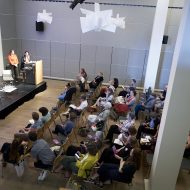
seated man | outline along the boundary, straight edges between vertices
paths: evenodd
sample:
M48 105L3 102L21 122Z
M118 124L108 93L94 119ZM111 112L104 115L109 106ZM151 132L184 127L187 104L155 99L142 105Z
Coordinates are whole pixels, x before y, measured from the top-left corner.
M51 132L57 135L60 134L62 134L60 135L64 137L63 141L64 139L65 141L65 137L66 138L68 134L70 134L72 130L75 126L74 122L75 118L76 118L74 113L72 112L70 112L69 115L66 115L67 120L65 121L64 125L62 124L58 124L55 126L55 130Z
M39 117L39 114L37 112L33 112L32 115L32 119L28 121L31 122L23 129L19 130L19 132L14 134L14 138L18 138L22 141L28 141L28 132L31 131L36 131L41 128L43 127L43 125L42 121Z
M37 133L33 131L30 131L28 134L29 139L33 144L32 148L30 153L32 157L35 161L34 160L34 165L36 168L40 168L43 169L38 178L38 180L42 181L43 180L46 178L48 170L52 168L55 157L54 153L50 148L48 144L45 140L41 139L37 139Z
M58 106L59 107L62 103L66 102L69 103L72 99L73 94L76 93L76 87L74 83L67 83L65 87L65 88L64 92L61 93L58 98L59 99Z
M95 78L94 80L89 83L89 87L92 89L96 89L99 84L103 81L103 74L101 71Z
M81 115L80 114L88 105L88 101L87 103L86 96L85 95L81 95L80 100L80 105L79 106L73 105L74 104L69 105L69 109L64 113L62 114L64 115L68 115L70 111L72 111L76 113L77 115Z
M136 105L135 110L135 114L137 121L138 119L138 114L140 110L143 111L146 109L149 111L151 111L153 109L155 102L156 98L155 100L155 94L151 94L153 95L149 95L149 97L145 101L141 103Z
M40 117L42 124L45 124L47 122L51 119L51 114L46 107L41 107L40 106L39 111L42 115L41 119Z

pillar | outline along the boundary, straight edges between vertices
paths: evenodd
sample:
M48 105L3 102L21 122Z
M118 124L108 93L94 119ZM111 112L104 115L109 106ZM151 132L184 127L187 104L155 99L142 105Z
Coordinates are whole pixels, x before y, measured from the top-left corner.
M181 21L175 48L170 75L167 94L163 111L161 123L154 155L153 160L150 176L149 182L149 186L151 190L162 190L160 189L174 190L175 188L178 175L188 134L190 129L189 120L189 108L190 87L189 83L190 69L190 28L190 0L186 0L183 11L182 19Z
M162 40L163 40L165 26L167 18L168 8L169 4L169 0L158 0L157 4L156 9L154 20L150 45L148 58L146 71L145 78L144 86L144 90L149 88L150 86L154 91L156 81L158 66L159 66L159 62L162 44Z

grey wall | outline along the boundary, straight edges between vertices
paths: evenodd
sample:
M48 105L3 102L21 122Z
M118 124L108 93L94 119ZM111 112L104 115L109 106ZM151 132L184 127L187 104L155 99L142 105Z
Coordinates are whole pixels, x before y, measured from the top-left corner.
M10 48L16 48L19 56L26 50L30 51L33 59L43 59L44 63L44 76L63 78L75 78L80 67L85 67L89 75L89 79L93 78L97 72L101 71L104 73L106 81L113 77L118 77L121 83L128 81L132 78L136 78L139 86L143 86L145 72L147 59L155 8L124 6L102 5L100 10L113 9L113 17L118 13L126 18L126 30L117 29L115 34L103 31L99 32L92 31L85 34L81 34L80 21L80 16L84 16L80 12L80 7L93 10L95 6L85 4L79 5L72 11L69 7L69 3L51 2L40 2L21 0L15 0L15 5L8 11L11 16L3 20L2 28L6 27L4 22L9 19L14 23L10 28L4 29L3 49L5 56ZM156 85L157 89L163 87L168 81L171 64L171 60L176 39L181 13L181 9L169 9L167 25L165 32L169 37L168 45L163 45ZM45 23L45 31L40 33L35 31L35 23L38 12L42 12L43 9L53 13L53 21L51 25ZM146 5L156 5L157 0L148 1L150 0L118 0L117 3L128 3ZM183 2L178 0L172 0L170 6L183 6ZM96 2L116 2L113 0L106 0L102 1L98 0ZM13 39L5 38L9 34ZM6 2L13 2L3 0Z
M4 60L4 64L8 63L7 62L6 56L9 51L11 48L16 49L17 49L17 41L18 43L16 31L15 8L15 1L13 0L1 0L0 3L0 21L1 29L2 41Z

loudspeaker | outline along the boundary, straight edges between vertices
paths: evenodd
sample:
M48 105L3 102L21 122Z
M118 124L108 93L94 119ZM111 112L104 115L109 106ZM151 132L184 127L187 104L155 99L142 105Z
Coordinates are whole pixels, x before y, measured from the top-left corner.
M164 34L162 44L167 44L168 42L168 37L169 36L165 35Z
M36 31L40 31L40 32L44 31L44 23L42 22L37 22L36 20Z

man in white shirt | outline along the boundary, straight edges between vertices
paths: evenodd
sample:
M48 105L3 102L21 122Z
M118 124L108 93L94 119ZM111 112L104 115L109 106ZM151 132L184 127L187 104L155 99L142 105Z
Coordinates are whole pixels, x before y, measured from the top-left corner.
M80 104L81 105L77 106L73 104L69 105L69 109L63 114L66 115L70 113L68 112L72 112L72 111L76 113L78 115L80 115L81 111L85 109L88 105L88 103L86 99L86 96L85 95L81 95L80 100Z

